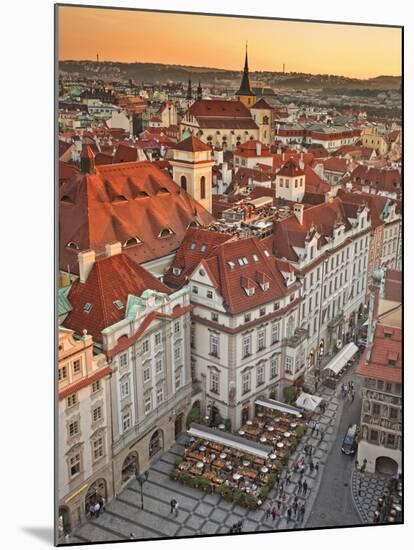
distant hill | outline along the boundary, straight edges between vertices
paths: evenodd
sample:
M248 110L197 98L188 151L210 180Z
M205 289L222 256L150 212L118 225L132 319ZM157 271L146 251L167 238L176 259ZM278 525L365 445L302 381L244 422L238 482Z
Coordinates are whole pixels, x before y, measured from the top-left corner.
M185 82L190 78L196 83L199 79L203 83L231 87L233 82L239 80L242 72L222 69L163 64L157 63L144 63L98 62L87 60L77 61L67 60L59 63L60 70L69 73L77 73L81 76L90 78L132 80L136 82ZM250 76L253 83L267 84L276 88L302 88L344 89L355 90L359 89L370 90L399 90L401 86L401 77L382 75L368 79L358 79L335 75L318 74L269 72L271 71L257 72L252 71Z

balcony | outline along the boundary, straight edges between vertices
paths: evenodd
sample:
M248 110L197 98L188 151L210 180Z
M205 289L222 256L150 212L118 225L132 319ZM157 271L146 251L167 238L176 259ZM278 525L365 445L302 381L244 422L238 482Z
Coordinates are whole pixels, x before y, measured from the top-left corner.
M303 328L297 328L294 334L290 337L285 339L285 341L287 346L292 348L296 348L305 341L308 337L308 330Z

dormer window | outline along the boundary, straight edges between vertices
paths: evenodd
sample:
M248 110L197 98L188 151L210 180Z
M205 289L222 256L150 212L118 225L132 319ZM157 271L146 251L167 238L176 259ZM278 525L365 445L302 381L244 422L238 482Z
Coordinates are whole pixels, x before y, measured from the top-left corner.
M75 242L71 241L67 243L66 247L71 249L78 250L79 250L79 248L77 244Z
M208 247L204 244L202 245L201 246L201 252L205 252L207 248Z
M141 243L141 241L136 237L132 237L128 239L127 239L123 245L124 248L134 246Z
M91 303L85 303L83 309L84 312L88 313L92 310L93 306Z
M232 261L228 261L227 263L230 269L234 269L235 265L236 264Z
M173 273L175 276L179 276L181 274L182 270L181 268L177 267L173 267Z
M161 238L169 237L169 236L173 235L173 231L169 228L165 228L163 229L162 229L158 237Z
M117 195L113 198L112 203L122 202L126 202L127 200L125 196L123 195Z
M246 288L244 289L247 295L249 296L253 296L255 293L255 288L253 287L249 288Z
M120 310L124 309L124 305L120 300L116 300L113 302L117 309Z
M255 254L252 255L254 261L257 262L259 261L258 256Z
M266 282L260 285L263 291L266 292L269 288L269 282Z
M264 253L266 257L270 257L270 252L269 254L268 250L264 250Z
M196 243L193 242L190 247L190 249L194 251L196 248Z

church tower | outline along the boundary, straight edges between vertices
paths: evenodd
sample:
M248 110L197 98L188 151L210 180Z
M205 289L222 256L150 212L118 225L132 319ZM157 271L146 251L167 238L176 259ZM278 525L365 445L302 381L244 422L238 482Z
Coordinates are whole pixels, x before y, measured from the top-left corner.
M256 96L250 87L249 76L248 59L247 42L246 45L245 62L244 69L241 84L239 89L236 93L236 98L244 104L247 108L251 108L255 104L256 100Z
M187 94L186 98L187 100L191 100L192 98L192 90L191 79L189 79L188 82Z
M207 210L211 213L212 209L212 169L214 162L211 158L211 147L205 144L195 136L190 136L173 147L173 160L169 160L173 170L173 178L174 182L188 193Z

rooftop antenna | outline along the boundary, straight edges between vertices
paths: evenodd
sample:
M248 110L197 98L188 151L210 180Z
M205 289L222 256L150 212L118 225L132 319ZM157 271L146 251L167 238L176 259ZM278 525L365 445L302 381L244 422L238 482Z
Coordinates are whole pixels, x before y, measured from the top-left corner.
M97 63L99 63L99 53L98 55L97 53L96 58Z

